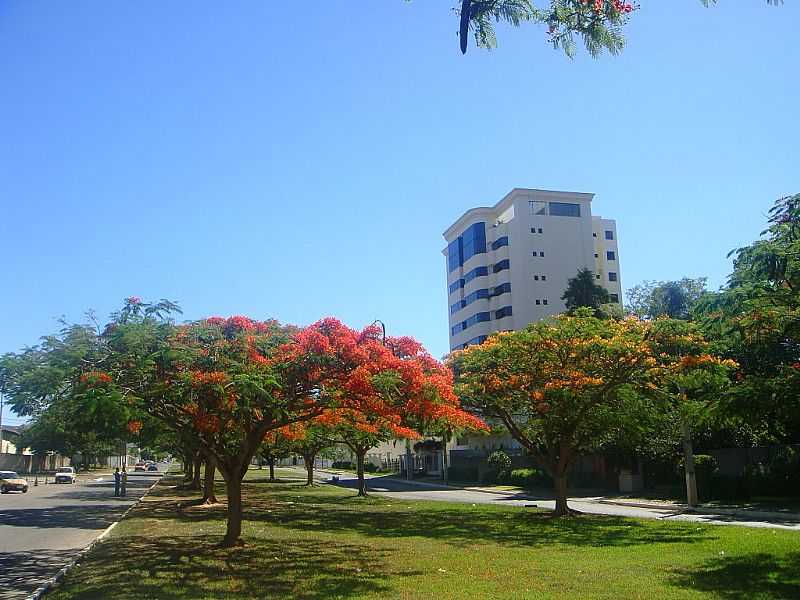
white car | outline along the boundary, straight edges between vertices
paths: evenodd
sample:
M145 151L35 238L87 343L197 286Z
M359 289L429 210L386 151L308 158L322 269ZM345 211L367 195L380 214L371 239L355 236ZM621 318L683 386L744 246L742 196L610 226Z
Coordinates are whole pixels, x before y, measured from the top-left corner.
M61 483L74 484L76 481L76 476L75 471L73 467L62 467L57 469L55 476L55 483Z

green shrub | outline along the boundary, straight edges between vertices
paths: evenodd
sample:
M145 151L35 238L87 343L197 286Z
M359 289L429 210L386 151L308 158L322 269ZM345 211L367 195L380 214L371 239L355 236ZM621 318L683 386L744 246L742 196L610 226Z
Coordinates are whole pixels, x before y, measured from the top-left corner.
M331 468L340 469L354 469L355 465L349 461L334 461Z
M378 471L379 467L370 462L366 462L364 466L364 471L370 473L374 473Z
M552 484L552 479L546 474L539 470L531 468L513 469L507 478L502 482L525 488L544 487L550 487Z
M501 481L507 477L511 470L512 461L509 455L505 452L501 450L497 450L489 455L487 459L488 464L492 469L494 473L485 475L484 480L488 482Z

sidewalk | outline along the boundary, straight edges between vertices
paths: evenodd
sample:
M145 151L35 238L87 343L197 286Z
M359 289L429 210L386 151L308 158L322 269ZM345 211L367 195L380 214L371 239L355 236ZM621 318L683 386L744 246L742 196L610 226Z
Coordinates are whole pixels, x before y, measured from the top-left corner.
M731 508L705 504L693 508L684 503L669 500L661 501L654 500L617 498L600 495L584 496L570 496L569 502L581 502L599 505L610 505L631 508L638 508L670 512L677 515L686 513L700 515L719 516L749 519L757 521L800 523L800 513L791 511L764 510L742 507ZM438 483L426 480L408 480L402 477L387 475L365 473L365 479L377 479L431 489L488 493L504 496L513 495L515 499L532 501L552 500L552 494L543 490L543 493L512 486L484 486L449 484ZM337 476L342 475L352 476L355 474L345 471L328 471L324 469L316 469L318 473L326 473Z

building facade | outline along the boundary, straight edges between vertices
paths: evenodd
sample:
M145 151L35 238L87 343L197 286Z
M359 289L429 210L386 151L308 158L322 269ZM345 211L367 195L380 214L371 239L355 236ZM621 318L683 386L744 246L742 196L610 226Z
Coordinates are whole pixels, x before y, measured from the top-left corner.
M586 267L594 273L598 283L609 291L612 302L622 303L620 263L615 221L592 215L591 204L594 194L515 188L494 206L469 209L443 233L448 246L444 249L448 290L450 349L455 350L484 341L491 332L521 329L528 324L565 311L565 304L561 298L569 280Z

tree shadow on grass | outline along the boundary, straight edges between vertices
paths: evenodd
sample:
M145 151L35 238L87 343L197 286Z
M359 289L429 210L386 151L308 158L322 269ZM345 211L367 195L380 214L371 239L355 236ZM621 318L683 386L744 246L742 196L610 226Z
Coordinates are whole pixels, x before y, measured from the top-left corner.
M289 598L312 600L349 597L390 592L383 582L388 578L389 557L387 552L364 546L349 544L322 545L313 540L277 540L249 539L246 548L219 549L217 538L200 536L164 537L121 536L104 542L92 552L87 565L69 574L52 596L52 600L108 600L149 599L170 600L204 598ZM399 575L414 576L417 572L406 572Z
M434 538L456 545L469 545L479 541L522 547L541 547L556 544L579 546L632 546L646 544L696 543L716 538L711 527L698 527L696 523L676 522L643 522L623 517L588 515L572 518L553 518L551 513L517 508L499 509L482 505L435 503L368 497L343 496L333 488L307 488L298 484L269 486L244 482L244 521L259 522L307 532L359 533L368 537L391 538L417 537ZM209 507L178 506L179 500L173 497L165 497L171 490L162 490L135 509L129 518L154 518L177 519L182 522L210 522L226 520L226 506L222 504ZM224 487L218 486L217 495L224 502Z
M795 552L784 556L778 556L762 553L751 554L740 557L721 557L706 562L697 567L681 569L671 581L673 585L698 591L713 593L715 597L725 600L764 600L795 599L800 598L800 553Z
M303 531L356 532L371 537L422 537L439 539L452 544L467 545L480 541L522 547L533 547L560 544L580 546L629 546L660 543L696 543L716 538L711 527L699 527L694 523L643 522L623 517L588 515L572 518L554 518L550 512L541 512L518 508L499 509L482 505L434 503L378 498L357 498L312 491L301 492L296 488L275 493L249 496L245 505L245 519L256 522L261 521Z

